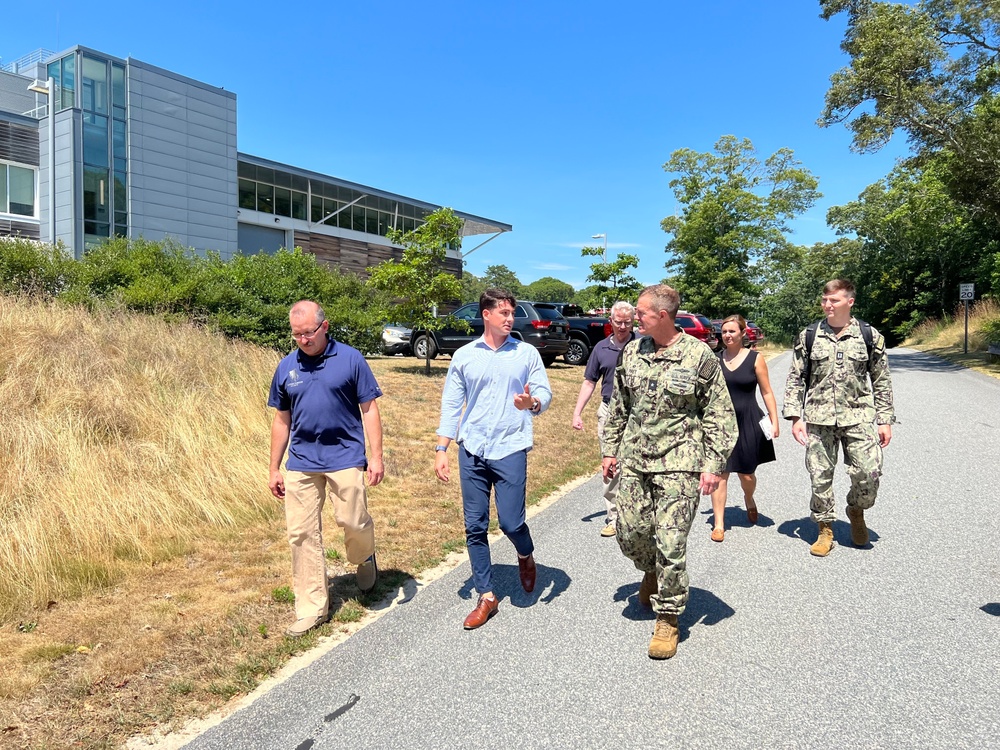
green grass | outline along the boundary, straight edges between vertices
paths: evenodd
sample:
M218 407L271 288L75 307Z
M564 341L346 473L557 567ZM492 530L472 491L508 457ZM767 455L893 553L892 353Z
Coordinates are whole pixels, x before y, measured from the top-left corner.
M33 662L54 662L74 652L76 647L71 644L59 643L54 643L38 646L28 650L22 657L23 661L28 663Z

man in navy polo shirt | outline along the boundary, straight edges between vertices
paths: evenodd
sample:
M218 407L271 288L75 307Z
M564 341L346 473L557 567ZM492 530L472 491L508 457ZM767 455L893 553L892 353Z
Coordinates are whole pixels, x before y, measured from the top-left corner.
M367 510L365 475L369 486L375 486L383 479L382 428L376 399L382 394L369 366L359 351L328 336L329 324L320 305L306 299L295 304L289 312L291 331L298 348L280 361L271 384L268 405L277 409L271 427L269 488L274 496L285 501L287 533L291 548L296 620L285 633L296 638L328 620L329 601L322 532L322 511L328 490L333 495L335 520L344 530L347 561L357 565L357 584L363 595L375 587L377 572L373 521ZM371 451L371 461L365 459L365 432ZM287 447L286 477L279 467Z
M614 385L614 374L618 359L624 346L635 338L634 325L634 307L626 301L618 301L613 305L610 315L612 334L596 345L587 363L577 403L572 418L572 428L578 430L583 430L582 412L600 381L602 402L597 410L597 429L603 457L604 426L607 418ZM616 473L610 478L603 478L603 495L606 506L605 525L601 532L602 537L615 537L618 512L616 502L620 475Z

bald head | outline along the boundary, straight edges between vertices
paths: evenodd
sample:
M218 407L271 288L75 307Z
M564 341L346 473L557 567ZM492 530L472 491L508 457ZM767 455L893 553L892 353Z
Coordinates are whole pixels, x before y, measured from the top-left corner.
M325 314L321 306L315 302L310 300L301 300L293 305L290 309L289 314L290 322L294 325L298 322L319 325L325 320Z

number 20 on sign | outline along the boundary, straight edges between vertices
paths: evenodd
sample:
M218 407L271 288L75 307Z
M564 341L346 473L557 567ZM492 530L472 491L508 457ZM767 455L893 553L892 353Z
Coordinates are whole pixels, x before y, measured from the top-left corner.
M970 283L960 284L960 290L959 301L970 301L975 299L974 290L974 284Z

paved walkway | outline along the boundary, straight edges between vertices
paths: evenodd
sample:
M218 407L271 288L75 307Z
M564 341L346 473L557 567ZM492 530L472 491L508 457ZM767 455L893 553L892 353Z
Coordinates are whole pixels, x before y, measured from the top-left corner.
M873 544L866 550L853 549L841 504L848 484L842 466L837 469L837 548L824 560L808 555L816 530L809 518L804 453L786 427L777 443L778 461L759 469L759 527L747 526L737 482L731 483L725 543L710 542L711 506L704 497L689 543L690 603L682 618L678 656L659 663L645 656L654 616L636 603L639 575L610 539L600 538L603 506L596 477L537 515L531 523L539 568L537 590L530 597L519 589L514 549L504 538L493 545L496 589L503 597L499 614L478 631L464 632L461 621L474 605L469 566L462 565L222 723L188 744L187 748L510 748L933 748L1000 748L1000 659L1000 534L995 513L1000 495L1000 382L909 350L894 350L891 357L899 421L887 457L879 504L868 514ZM787 353L771 363L772 380L780 396L788 363Z

